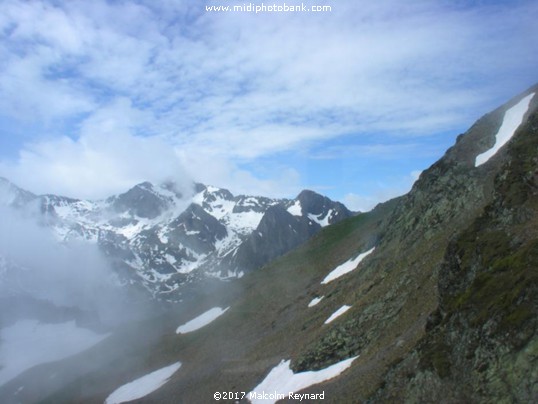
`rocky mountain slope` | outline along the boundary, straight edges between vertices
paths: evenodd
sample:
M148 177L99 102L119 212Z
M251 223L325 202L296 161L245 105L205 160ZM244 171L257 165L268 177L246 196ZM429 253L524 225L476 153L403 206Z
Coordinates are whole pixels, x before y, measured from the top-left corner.
M414 349L388 373L384 387L373 397L387 401L399 396L412 401L481 402L534 402L538 397L537 349L538 291L538 102L535 96L530 103L529 111L510 143L483 166L477 167L478 174L491 181L481 191L486 196L483 208L458 229L448 242L438 269L437 280L438 305L428 318L425 327L425 334ZM537 91L536 86L528 92L534 95Z
M171 182L157 185L146 182L137 185L126 192L100 201L80 200L53 195L35 195L19 188L5 179L0 179L0 192L3 205L33 213L37 222L51 228L60 242L81 241L95 243L110 259L122 282L140 286L154 294L164 296L168 299L177 298L180 293L175 293L182 285L210 277L235 278L255 269L304 242L323 227L354 215L345 206L311 191L304 191L294 200L247 196L234 196L227 190L195 183L187 196Z
M175 369L157 388L132 400L151 403L214 402L214 392L245 393L241 402L259 402L251 393L261 386L277 389L298 386L298 393L314 395L308 402L332 403L391 402L534 402L538 399L537 350L538 297L537 293L538 153L538 85L478 120L439 161L423 172L409 194L378 206L373 210L320 229L309 241L266 265L263 270L247 273L242 278L210 291L201 299L172 307L169 312L114 330L110 336L90 350L59 362L37 366L0 387L0 396L7 402L101 402L125 392L130 383L137 385L160 369ZM177 333L178 327L219 306L219 317L190 333ZM268 210L267 223L258 227L270 229L274 221L296 211L293 204ZM255 254L264 237L245 243L245 254ZM276 245L286 245L275 232ZM290 228L306 228L302 222Z

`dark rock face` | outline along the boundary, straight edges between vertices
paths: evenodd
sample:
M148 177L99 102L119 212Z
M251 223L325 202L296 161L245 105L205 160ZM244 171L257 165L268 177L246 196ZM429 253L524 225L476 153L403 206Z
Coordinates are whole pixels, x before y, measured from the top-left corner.
M164 235L169 237L172 244L182 243L187 247L200 254L207 253L214 251L216 242L227 236L227 228L215 218L209 214L200 206L196 204L192 204L172 222L170 226L170 231Z
M229 255L223 260L224 268L230 268L236 272L247 272L259 268L305 242L320 230L322 226L338 222L355 215L341 203L332 201L328 198L308 190L304 190L293 200L283 201L275 205L269 198L256 198L255 202L249 197L239 197L240 204L233 210L240 212L248 207L257 212L265 212L258 226L239 247L234 254ZM300 214L297 208L292 215L288 209L295 205L300 206Z
M307 218L302 216L298 217L292 215L280 205L269 207L265 213L260 223L254 232L241 245L238 249L236 254L232 257L228 265L240 271L248 271L260 267L303 243L316 233L321 229L320 225Z
M353 213L347 209L344 205L338 202L334 202L326 197L309 190L303 190L296 199L299 201L304 214L314 215L319 221L326 220L328 224L333 224L345 218L351 217Z
M128 191L112 199L112 208L117 212L128 212L132 215L144 218L152 219L156 217L169 207L165 200L153 191L153 185L148 182L144 182L135 186Z
M446 378L456 383L465 382L470 388L468 399L489 397L498 402L510 396L518 402L531 402L537 397L538 391L532 381L538 380L538 372L532 371L538 346L537 326L538 312L538 239L536 231L538 224L538 190L532 183L538 160L538 114L534 113L520 130L518 135L510 145L509 155L495 178L493 200L476 220L449 244L439 279L440 309L443 321L428 334L418 354L422 357L427 356L433 340L444 344L445 349L439 351L437 361L425 363L425 367L433 367L440 378Z

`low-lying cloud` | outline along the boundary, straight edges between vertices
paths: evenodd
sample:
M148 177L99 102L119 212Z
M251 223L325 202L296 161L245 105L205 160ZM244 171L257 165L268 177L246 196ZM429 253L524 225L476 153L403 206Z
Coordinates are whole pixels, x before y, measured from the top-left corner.
M3 206L0 209L0 257L3 263L0 273L0 298L12 298L33 299L37 301L45 301L58 307L74 308L95 315L101 323L110 326L124 318L127 311L127 291L122 289L110 265L95 244L79 242L59 243L54 237L50 229L36 223L37 217L28 210L23 211Z

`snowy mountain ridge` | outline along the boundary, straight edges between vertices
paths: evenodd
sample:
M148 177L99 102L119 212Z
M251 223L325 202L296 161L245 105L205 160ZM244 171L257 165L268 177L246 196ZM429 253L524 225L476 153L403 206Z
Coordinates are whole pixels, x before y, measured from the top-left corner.
M64 243L79 241L97 244L113 265L123 282L140 285L153 294L174 292L181 285L209 277L224 279L242 276L245 271L253 270L304 241L323 227L353 215L345 206L311 191L302 191L296 199L274 199L258 196L234 195L226 189L195 183L189 191L179 191L173 182L158 184L144 182L136 185L124 193L96 201L83 200L53 195L35 195L19 188L5 179L0 181L2 205L16 208L34 216L38 222L50 228L59 242ZM271 244L272 228L259 229L268 210L277 207L282 209L287 228L284 238L289 238L285 245L264 254L264 259L249 263L249 247L242 246L247 240L259 250L258 246L252 240L253 234ZM307 223L307 230L300 230L292 223ZM277 220L272 226L279 228L281 223ZM235 257L238 252L244 251L239 260Z

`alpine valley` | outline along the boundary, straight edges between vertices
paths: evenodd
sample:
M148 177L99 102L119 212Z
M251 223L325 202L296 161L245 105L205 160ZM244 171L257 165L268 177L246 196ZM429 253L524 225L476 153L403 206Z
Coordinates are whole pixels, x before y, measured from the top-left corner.
M513 403L538 402L538 84L478 120L436 163L422 173L408 194L381 204L368 213L353 213L341 204L310 191L303 191L293 201L234 195L224 189L194 183L191 189L181 189L174 183L141 183L124 193L101 201L85 201L50 195L35 196L4 179L0 182L3 207L51 233L64 250L92 244L104 258L115 287L143 297L144 316L106 322L97 312L30 295L24 283L39 271L2 250L0 277L4 299L0 327L0 402L5 403L139 403L294 402L302 397L308 402L333 403ZM131 295L125 314L139 310ZM81 262L72 262L72 273L78 272Z

